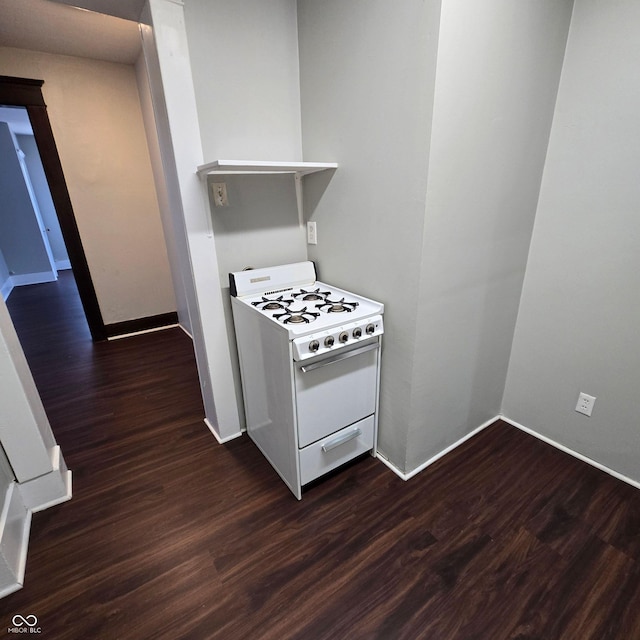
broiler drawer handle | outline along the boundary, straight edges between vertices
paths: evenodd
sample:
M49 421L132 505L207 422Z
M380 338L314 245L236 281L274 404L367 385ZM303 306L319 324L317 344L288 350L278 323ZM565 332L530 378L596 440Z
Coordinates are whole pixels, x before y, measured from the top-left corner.
M322 449L325 453L351 440L356 438L362 434L361 429L357 427L353 431L343 434L328 442L322 445Z

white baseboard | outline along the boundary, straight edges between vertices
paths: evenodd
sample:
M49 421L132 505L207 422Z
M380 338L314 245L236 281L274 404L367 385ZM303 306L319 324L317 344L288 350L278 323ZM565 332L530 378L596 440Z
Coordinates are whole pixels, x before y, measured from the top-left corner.
M640 482L622 474L590 458L519 423L503 415L499 414L481 425L413 470L407 473L403 472L378 451L377 458L403 480L407 481L450 452L498 420L502 421L582 461L640 490Z
M45 272L12 275L11 278L13 286L19 286L51 282L55 282L57 279L52 270Z
M56 444L51 453L53 471L21 483L18 486L24 505L32 512L37 512L52 506L71 499L72 495L71 478L71 473L68 469L61 453L60 447Z
M11 482L7 491L0 518L0 599L22 588L24 579L32 514L68 500L72 498L72 474L67 468L59 446L55 446L51 452L53 471L23 483Z
M225 444L225 443L242 436L243 432L241 431L231 435L224 438L221 438L214 426L210 422L207 418L204 418L204 422L215 438L219 444Z
M382 454L378 450L377 457L397 475L404 480L407 481L468 440L479 433L500 418L500 416L496 416L477 427L472 431L461 438L411 471L409 472L403 472L390 461Z
M612 469L574 450L515 421L503 415L499 415L498 418L514 427L519 429L562 451L624 482L629 484L634 487L640 489L640 482L639 482Z
M180 324L178 325L187 336L192 340L193 340L193 336L192 335L186 328L182 323L178 323Z
M113 341L144 334L156 332L181 326L177 324L171 324L142 330L108 337L107 341Z
M20 493L15 482L11 482L6 491L0 517L0 599L22 588L24 580L31 522L31 513L23 504Z

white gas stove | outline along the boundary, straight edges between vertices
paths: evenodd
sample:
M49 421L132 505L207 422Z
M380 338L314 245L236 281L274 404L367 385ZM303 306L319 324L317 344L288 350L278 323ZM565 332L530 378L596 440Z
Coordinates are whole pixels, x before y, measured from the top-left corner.
M383 304L316 280L315 266L312 261L230 273L230 286L242 381L248 433L295 495L300 499L303 485L367 451L376 452L381 337L383 333Z

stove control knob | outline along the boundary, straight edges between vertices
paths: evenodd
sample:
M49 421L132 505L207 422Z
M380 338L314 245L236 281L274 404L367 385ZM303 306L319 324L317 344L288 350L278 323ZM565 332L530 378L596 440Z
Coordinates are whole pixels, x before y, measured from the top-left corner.
M324 346L328 348L333 346L334 344L334 338L333 336L329 336L325 338L324 342Z
M317 352L320 346L319 342L317 340L313 340L309 343L308 347L310 352Z
M344 343L348 341L349 337L348 333L345 331L344 331L339 334L339 341L342 343Z
M372 323L371 323L367 325L366 329L366 333L370 335L374 333L375 331L375 325Z
M360 327L356 327L353 331L352 333L354 338L360 338L362 335L362 330Z

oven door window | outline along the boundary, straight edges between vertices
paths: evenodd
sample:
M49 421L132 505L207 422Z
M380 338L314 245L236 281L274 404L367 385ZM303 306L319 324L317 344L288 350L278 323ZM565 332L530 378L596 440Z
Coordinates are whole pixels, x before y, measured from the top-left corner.
M353 348L337 350L330 355L294 364L299 447L304 447L330 434L373 414L376 408L377 370L379 345L377 340L359 343Z

